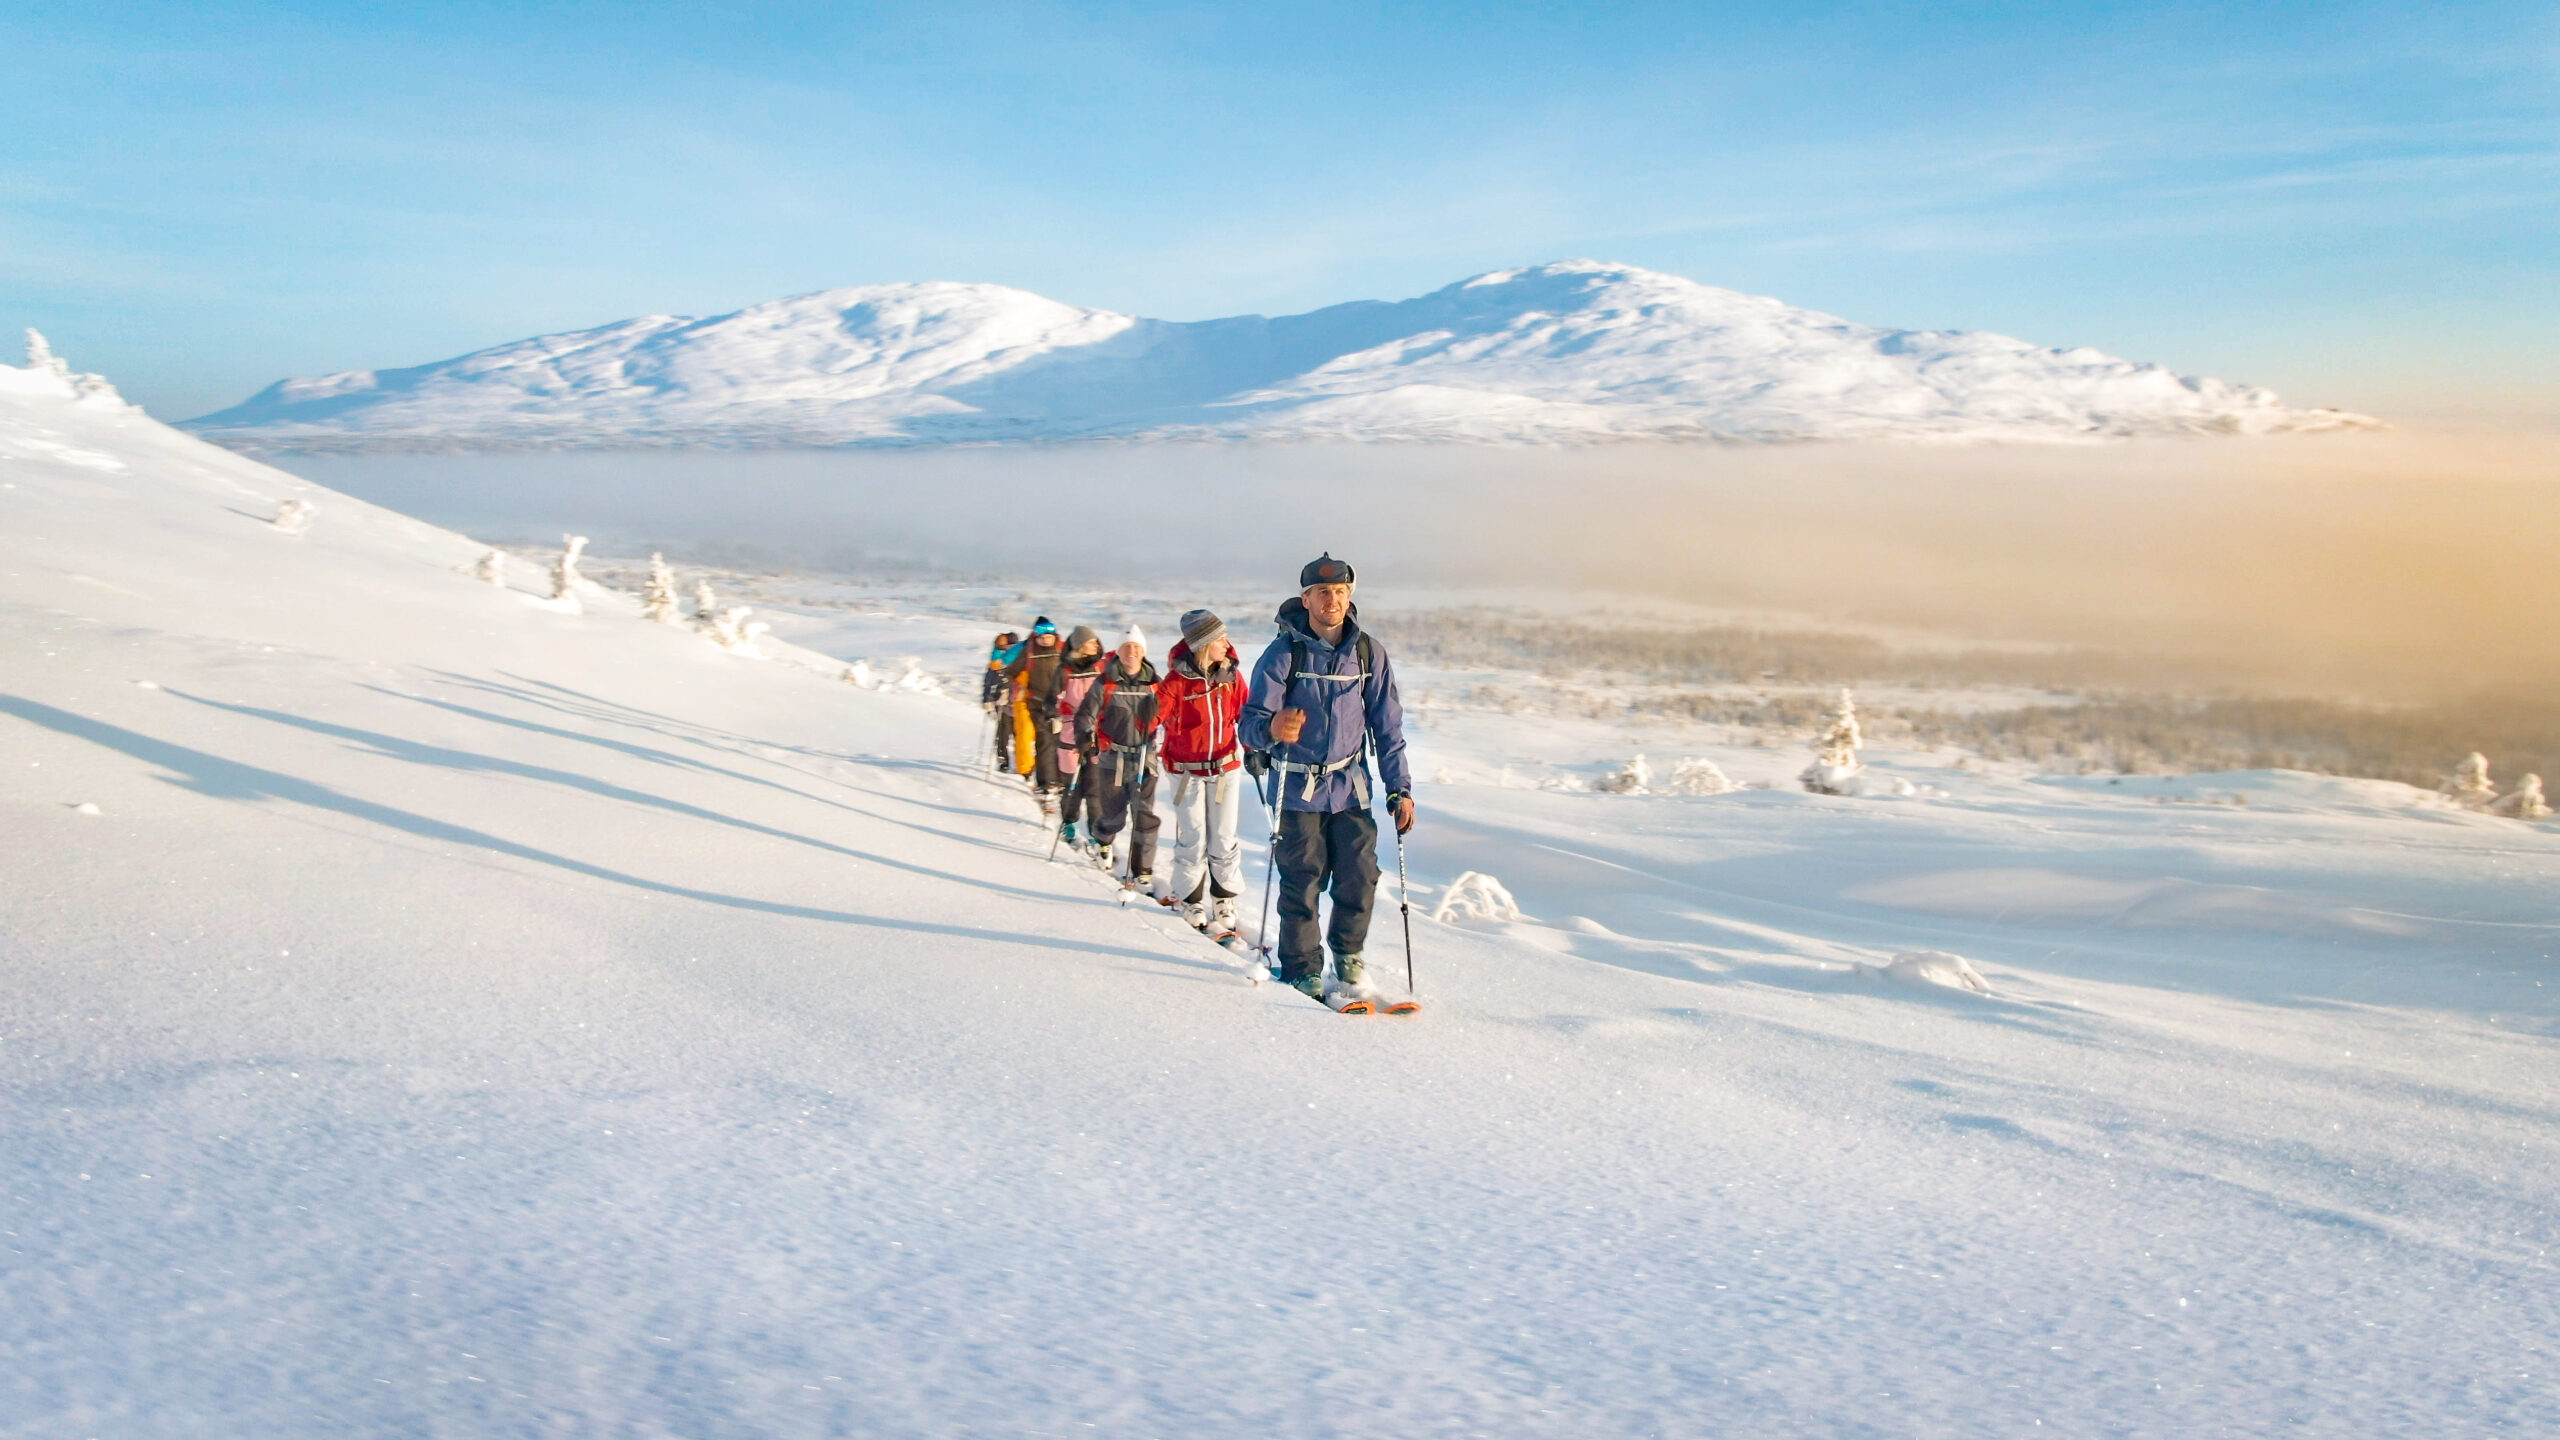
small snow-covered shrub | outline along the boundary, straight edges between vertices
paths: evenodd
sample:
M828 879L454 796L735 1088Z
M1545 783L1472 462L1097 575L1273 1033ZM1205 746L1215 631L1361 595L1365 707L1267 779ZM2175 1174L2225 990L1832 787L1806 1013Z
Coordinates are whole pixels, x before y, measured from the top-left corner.
M1521 920L1522 913L1514 897L1497 879L1479 872L1467 871L1451 883L1431 917L1436 922L1446 924L1470 921L1505 922Z
M1857 757L1861 736L1851 692L1843 688L1827 728L1817 743L1816 756L1798 778L1805 789L1817 794L1842 795L1855 793L1851 783L1864 768Z
M1677 761L1671 778L1666 787L1666 793L1677 795L1720 795L1738 788L1713 761L1700 757L1688 757Z
M1595 781L1592 788L1598 792L1640 795L1649 794L1653 776L1649 764L1643 754L1637 754L1619 771Z
M306 533L317 508L303 498L290 498L281 502L277 513L269 522L273 528L287 535L298 536Z
M578 535L564 535L564 549L554 563L551 570L552 591L550 598L556 601L574 601L576 589L583 579L576 567L589 538Z
M674 576L660 553L652 553L648 577L644 584L642 598L644 615L651 621L664 624L673 624L679 619L679 605Z
M92 373L74 373L67 360L55 354L44 336L33 327L25 329L27 369L47 373L64 385L75 399L84 400L99 396L121 403L121 398L104 376Z
M2489 765L2484 755L2473 751L2443 784L2441 792L2455 803L2471 809L2487 809L2497 800L2497 789L2489 774Z
M2547 818L2553 813L2544 796L2541 778L2538 774L2526 774L2516 791L2497 800L2492 807L2494 813L2524 820L2537 820Z
M858 660L841 671L840 678L844 684L864 689L872 688L877 681L867 662Z
M475 578L491 585L503 587L506 583L504 572L504 558L501 551L491 548L482 555L472 568Z
M720 612L715 595L707 579L698 579L694 596L696 624L707 631L716 626Z
M900 657L905 670L892 684L894 689L921 694L933 694L941 692L941 681L922 670L920 657Z
M715 616L709 628L710 637L724 649L753 657L761 657L755 645L757 637L769 631L770 627L763 622L750 622L747 618L752 612L752 607L737 605Z

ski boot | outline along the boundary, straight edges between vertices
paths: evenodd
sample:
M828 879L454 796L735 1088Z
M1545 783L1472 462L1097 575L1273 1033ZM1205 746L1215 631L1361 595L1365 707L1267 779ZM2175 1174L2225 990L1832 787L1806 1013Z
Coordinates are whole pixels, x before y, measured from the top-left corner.
M1335 969L1337 980L1343 988L1356 991L1365 989L1365 966L1361 956L1356 953L1335 956Z
M1090 852L1095 864L1106 873L1112 872L1114 865L1114 838L1098 838L1093 842Z
M1060 840L1063 846L1071 852L1081 852L1085 843L1078 834L1078 822L1070 820L1061 825Z

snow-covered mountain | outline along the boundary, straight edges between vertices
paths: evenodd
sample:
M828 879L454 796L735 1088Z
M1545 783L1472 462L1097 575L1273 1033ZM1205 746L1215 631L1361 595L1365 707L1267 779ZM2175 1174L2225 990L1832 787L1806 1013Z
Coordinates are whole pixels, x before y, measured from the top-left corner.
M1639 268L1578 260L1489 273L1404 302L1361 301L1276 319L1252 316L1179 324L1072 306L1002 286L940 282L859 287L791 297L706 319L652 316L504 345L429 365L288 380L186 427L235 448L289 450L634 446L841 446L1100 438L1323 439L1545 443L1614 439L2050 441L2168 433L2244 434L2369 427L2376 422L2340 411L2288 409L2268 390L2192 376L2082 348L2052 349L1988 332L1896 330L1869 326Z

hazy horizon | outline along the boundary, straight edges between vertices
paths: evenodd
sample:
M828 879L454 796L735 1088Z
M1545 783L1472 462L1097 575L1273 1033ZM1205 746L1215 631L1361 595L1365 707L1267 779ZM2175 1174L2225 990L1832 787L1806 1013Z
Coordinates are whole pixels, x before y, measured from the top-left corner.
M2538 540L2560 522L2549 438L2398 434L2380 436L2145 442L2082 447L1610 446L1541 450L1418 446L1090 445L909 451L406 454L281 457L284 468L493 542L545 544L572 528L607 553L655 548L681 558L863 573L938 573L1082 583L1268 579L1276 595L1319 549L1352 558L1373 585L1569 589L1789 612L1844 623L1883 624L1973 638L2092 644L2264 664L2270 679L2387 695L2520 686L2560 677L2560 584Z

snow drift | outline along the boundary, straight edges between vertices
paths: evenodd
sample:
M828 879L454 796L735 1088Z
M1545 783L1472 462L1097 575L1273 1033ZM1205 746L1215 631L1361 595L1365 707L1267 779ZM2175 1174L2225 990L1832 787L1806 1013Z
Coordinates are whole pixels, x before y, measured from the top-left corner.
M770 447L921 444L1109 437L1542 443L1601 440L1755 440L2064 441L2153 434L2249 434L2370 427L2375 421L2331 410L2290 410L2271 392L2076 348L2052 349L1988 332L1898 330L1869 326L1635 267L1576 260L1486 273L1405 302L1360 301L1293 316L1166 322L1068 305L1004 286L939 282L849 288L786 298L706 319L654 315L507 344L429 365L283 380L240 405L187 423L194 432L238 448L280 450L659 446Z

